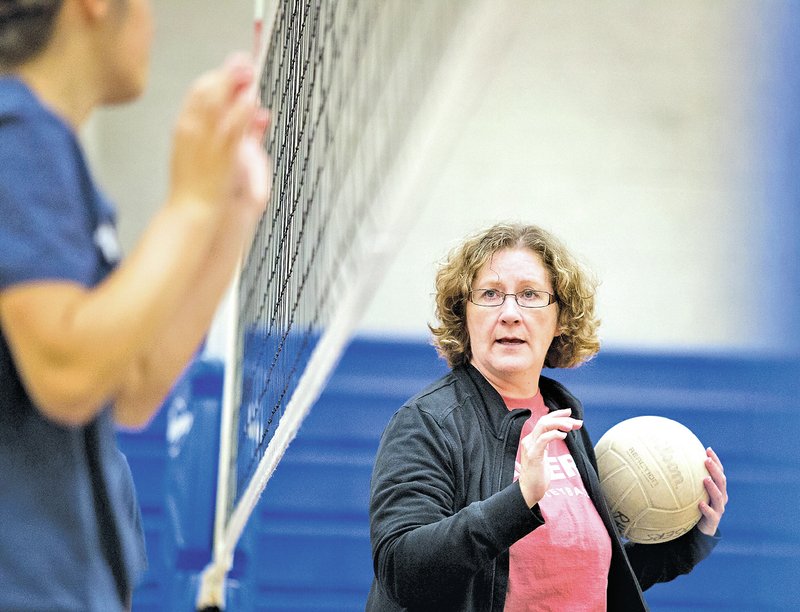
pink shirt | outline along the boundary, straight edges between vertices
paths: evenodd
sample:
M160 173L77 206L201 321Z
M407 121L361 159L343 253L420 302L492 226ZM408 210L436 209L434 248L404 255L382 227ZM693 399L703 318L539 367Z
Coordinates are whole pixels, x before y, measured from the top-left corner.
M551 477L549 489L538 505L546 523L511 546L509 579L505 607L506 612L561 611L605 611L607 580L611 557L610 537L585 489L565 442L558 440L549 444L547 451ZM508 409L529 408L532 414L523 426L521 439L530 434L539 418L549 411L538 393L535 397L523 400L504 398ZM520 462L518 449L514 480L518 479Z

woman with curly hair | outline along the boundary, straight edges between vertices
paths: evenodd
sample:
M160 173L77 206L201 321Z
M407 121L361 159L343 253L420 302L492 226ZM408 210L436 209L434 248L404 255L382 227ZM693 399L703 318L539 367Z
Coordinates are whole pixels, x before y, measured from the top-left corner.
M577 367L599 351L594 305L596 282L559 240L536 225L499 224L471 237L451 252L436 276L436 314L440 324L430 327L437 350L447 361L452 371L407 402L394 416L384 432L374 467L370 498L371 536L375 576L367 605L367 610L473 610L477 611L526 610L647 610L642 590L687 572L710 553L718 540L717 528L727 499L723 469L716 455L709 449L709 504L700 502L701 521L689 534L667 543L644 545L622 541L600 490L593 447L584 426L582 404L561 384L540 374L544 367Z

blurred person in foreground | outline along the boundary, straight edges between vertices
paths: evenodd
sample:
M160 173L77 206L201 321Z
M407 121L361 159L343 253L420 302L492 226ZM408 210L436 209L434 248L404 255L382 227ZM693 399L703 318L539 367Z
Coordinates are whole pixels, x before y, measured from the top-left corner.
M144 89L153 29L150 0L1 0L0 9L0 437L0 610L119 610L130 606L130 595L146 562L139 512L128 465L116 446L114 425L136 428L147 424L202 341L218 303L268 198L268 161L260 143L269 119L252 94L253 68L246 55L232 55L223 66L200 77L189 91L174 132L169 193L132 254L121 262L113 207L93 183L77 134L95 108L135 100Z
M726 483L721 462L710 448L706 454L708 503L700 502L701 520L688 534L670 542L642 545L621 540L600 489L592 443L584 425L582 403L558 382L541 375L542 367L577 367L599 351L594 305L595 281L555 237L535 226L500 224L467 239L452 251L436 276L436 314L440 325L431 328L435 344L452 371L411 399L394 416L382 436L371 483L371 537L375 575L366 610L508 611L569 610L634 612L648 609L641 591L689 571L712 551L719 538L717 528L727 502Z

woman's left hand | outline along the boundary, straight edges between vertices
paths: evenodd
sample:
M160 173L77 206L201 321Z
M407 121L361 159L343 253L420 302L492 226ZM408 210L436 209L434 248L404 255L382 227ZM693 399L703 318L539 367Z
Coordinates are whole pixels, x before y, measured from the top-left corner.
M704 481L704 485L709 496L709 502L700 501L699 506L702 516L697 526L700 531L706 535L713 536L716 532L728 501L726 479L720 459L712 449L708 447L707 452L706 467L710 475Z

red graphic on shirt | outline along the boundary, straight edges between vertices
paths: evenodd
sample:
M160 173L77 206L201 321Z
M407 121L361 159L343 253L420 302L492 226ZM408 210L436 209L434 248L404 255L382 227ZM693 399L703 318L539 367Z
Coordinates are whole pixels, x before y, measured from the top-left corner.
M594 612L606 610L606 587L611 555L610 538L585 488L575 463L564 441L557 440L547 445L547 463L551 477L549 489L538 505L546 523L511 546L509 582L505 607L505 611L524 612L562 610ZM523 426L520 440L531 433L535 424L547 411L540 394L520 404L522 400L506 400L509 409L528 407L533 413ZM520 468L520 450L515 465L514 481L518 479Z

